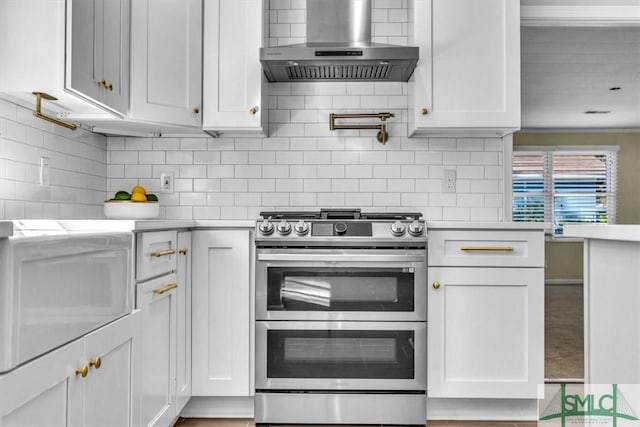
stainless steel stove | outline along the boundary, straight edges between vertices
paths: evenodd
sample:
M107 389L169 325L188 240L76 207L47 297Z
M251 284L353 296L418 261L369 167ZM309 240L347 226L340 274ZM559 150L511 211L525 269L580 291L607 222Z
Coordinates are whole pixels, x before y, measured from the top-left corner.
M324 210L317 212L262 212L256 226L256 378L255 416L257 424L424 424L426 419L426 227L420 213L363 213L358 209Z

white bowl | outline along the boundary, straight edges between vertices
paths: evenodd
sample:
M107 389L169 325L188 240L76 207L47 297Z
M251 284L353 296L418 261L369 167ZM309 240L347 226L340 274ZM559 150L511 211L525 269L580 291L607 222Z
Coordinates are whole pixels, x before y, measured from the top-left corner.
M104 214L106 218L115 219L148 219L157 217L159 214L159 202L150 201L142 202L135 202L127 200L110 200L104 202Z

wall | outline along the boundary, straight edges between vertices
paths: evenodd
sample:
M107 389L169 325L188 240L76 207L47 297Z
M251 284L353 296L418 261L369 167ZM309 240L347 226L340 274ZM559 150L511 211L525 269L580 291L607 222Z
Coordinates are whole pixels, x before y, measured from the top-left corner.
M171 139L108 138L108 189L111 193L140 183L153 192L158 192L160 172L174 172L176 191L172 194L159 194L164 218L196 219L239 218L254 219L262 209L317 209L321 207L360 207L367 210L419 210L430 220L494 221L503 219L503 187L504 143L502 139L443 139L407 138L408 83L337 82L333 83L278 83L269 85L269 138ZM268 44L273 46L306 41L305 0L271 0ZM409 30L408 0L372 0L372 41L407 45ZM329 131L328 118L330 112L375 112L390 111L397 116L389 121L390 141L385 145L377 144L374 131ZM443 194L443 173L445 169L457 170L457 194Z
M0 219L35 218L103 218L102 203L106 197L107 143L106 137L81 130L71 131L33 117L31 110L0 99ZM39 186L40 156L50 158L50 187Z
M560 145L613 145L621 147L618 156L618 186L617 209L617 223L624 224L640 224L640 218L640 170L638 166L640 162L640 133L525 133L519 132L514 135L513 147L521 145L537 146ZM583 251L582 243L576 242L563 242L559 239L551 242L547 242L545 250L547 267L545 273L547 279L558 280L582 280L583 274Z

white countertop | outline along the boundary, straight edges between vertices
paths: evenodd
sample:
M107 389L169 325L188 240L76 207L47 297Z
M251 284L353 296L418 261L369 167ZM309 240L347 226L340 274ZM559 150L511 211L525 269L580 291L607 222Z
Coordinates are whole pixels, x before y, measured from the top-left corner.
M54 223L66 230L73 231L147 231L171 229L216 228L253 228L256 220L23 220L24 223ZM446 229L506 230L537 230L550 229L550 224L546 223L526 222L473 222L448 221L426 221L427 230ZM564 235L576 237L609 238L614 238L622 240L635 240L640 241L640 226L626 226L622 225L608 226L574 226L566 225ZM0 221L0 238L13 236L13 221ZM619 236L617 237L602 237L604 236ZM610 227L605 230L601 227ZM583 233L589 233L588 237Z
M625 225L621 224L613 225L595 224L573 225L567 224L563 226L563 236L570 237L575 237L589 239L597 239L612 240L636 242L640 242L640 225L635 225L631 224Z
M427 231L439 229L462 229L469 230L473 229L480 230L540 230L551 229L551 223L533 222L472 222L450 221L426 221Z
M140 220L60 220L15 220L16 224L10 220L0 220L0 238L6 238L14 235L14 230L24 229L49 231L58 229L61 233L68 232L117 232L148 231L174 229L213 228L252 228L256 225L254 220Z

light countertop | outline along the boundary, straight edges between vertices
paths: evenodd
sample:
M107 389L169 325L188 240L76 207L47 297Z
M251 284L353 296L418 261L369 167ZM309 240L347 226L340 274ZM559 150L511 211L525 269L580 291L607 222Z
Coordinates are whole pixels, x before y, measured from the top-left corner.
M540 230L551 229L551 223L533 222L473 222L451 221L426 221L426 225L427 231L432 230L442 229L489 230Z
M567 224L563 226L563 236L590 239L596 239L613 240L635 242L640 242L640 225L626 224L606 225L600 224L571 225Z

